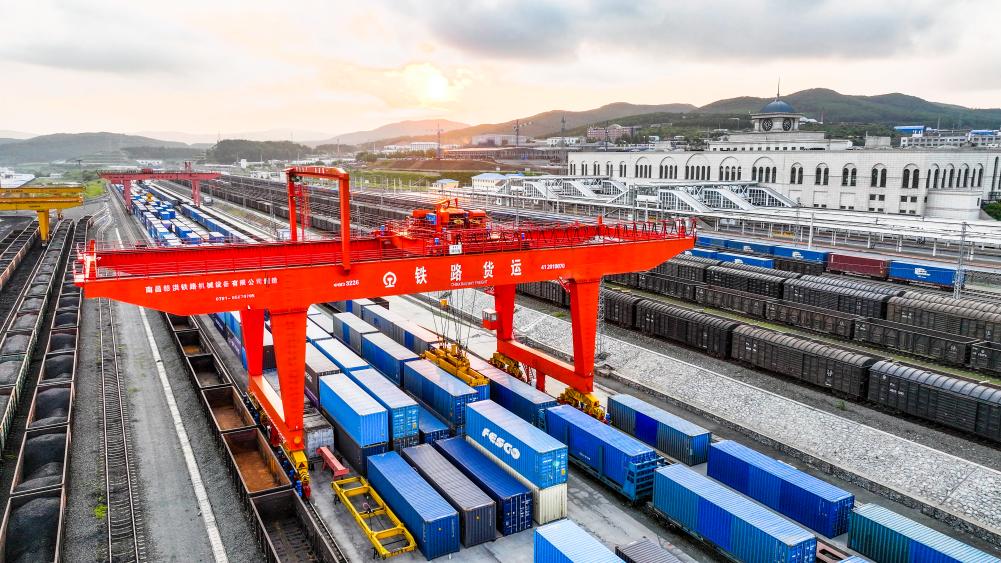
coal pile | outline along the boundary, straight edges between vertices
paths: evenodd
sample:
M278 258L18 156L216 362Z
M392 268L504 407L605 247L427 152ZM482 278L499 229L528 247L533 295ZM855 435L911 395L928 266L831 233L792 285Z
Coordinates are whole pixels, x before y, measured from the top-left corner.
M64 296L59 299L58 306L60 308L65 308L74 307L78 306L79 300L77 296Z
M67 311L63 312L57 312L54 319L54 327L63 327L76 326L77 320L77 315L75 311Z
M73 371L74 356L71 354L48 355L44 361L45 377L45 381L68 379L72 377Z
M13 333L8 335L0 349L0 355L4 355L25 354L27 350L30 339L30 335Z
M46 561L53 561L55 557L60 503L60 498L45 497L31 500L12 510L8 525L5 552L5 560L12 563L24 563Z
M29 426L29 428L40 427L55 424L67 423L70 403L70 388L58 388L41 391L36 395L35 402L34 421Z
M30 298L24 300L21 305L20 309L24 311L30 310L34 311L41 310L43 303L43 299L39 298Z
M20 359L0 362L0 385L15 385L22 363Z
M13 330L33 330L37 322L38 314L33 313L29 313L17 317L13 325Z
M64 431L59 433L47 434L30 438L26 441L23 452L22 477L21 481L14 490L18 493L42 487L58 485L62 480L63 465L67 435Z
M51 279L51 274L37 274L34 279L35 283L41 283L48 284Z
M76 333L66 334L62 334L52 333L50 336L50 351L56 352L57 351L62 351L74 349L76 346Z

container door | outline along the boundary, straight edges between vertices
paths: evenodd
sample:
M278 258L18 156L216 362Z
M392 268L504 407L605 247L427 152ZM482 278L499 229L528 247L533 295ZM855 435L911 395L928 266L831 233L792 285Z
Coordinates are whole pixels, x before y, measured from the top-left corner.
M637 412L635 420L635 434L636 438L645 443L656 447L657 441L657 429L658 425L656 421L647 415Z

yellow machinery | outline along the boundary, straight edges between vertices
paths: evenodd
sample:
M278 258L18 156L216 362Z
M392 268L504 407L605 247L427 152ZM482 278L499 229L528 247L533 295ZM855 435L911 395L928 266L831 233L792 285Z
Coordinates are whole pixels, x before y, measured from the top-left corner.
M56 210L61 218L61 210L82 205L84 200L84 187L77 185L66 185L62 186L25 186L0 190L0 211L21 211L28 210L37 212L40 234L43 245L47 244L49 232L49 214L51 210Z
M568 386L561 395L557 398L557 402L561 404L568 404L599 420L605 420L605 409L601 405L599 400L591 393L585 394Z
M456 377L468 385L473 387L486 385L490 382L481 374L471 367L464 351L458 344L450 343L428 350L424 354L424 358L430 361Z
M338 500L347 507L357 524L361 527L381 559L384 559L415 550L416 544L414 538L363 477L351 477L334 481L330 484ZM372 523L388 523L388 525L377 530L373 528Z

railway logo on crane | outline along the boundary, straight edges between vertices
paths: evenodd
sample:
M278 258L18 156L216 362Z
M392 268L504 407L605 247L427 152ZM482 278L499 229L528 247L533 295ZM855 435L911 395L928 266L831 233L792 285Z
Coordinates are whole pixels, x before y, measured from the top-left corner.
M397 280L396 273L389 271L384 274L383 279L384 286L387 288L394 288L396 284Z

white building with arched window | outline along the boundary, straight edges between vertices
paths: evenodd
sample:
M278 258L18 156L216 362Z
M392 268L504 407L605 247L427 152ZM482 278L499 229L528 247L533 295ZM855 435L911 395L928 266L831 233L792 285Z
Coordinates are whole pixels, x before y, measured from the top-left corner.
M583 152L568 154L568 169L571 175L600 174L597 170L585 169L583 164L597 161L613 163L609 176L626 184L648 186L713 182L752 182L773 189L802 206L878 213L920 215L968 220L978 218L982 200L1001 194L1001 150L980 148L918 149L874 149L854 148L848 140L826 139L823 132L799 131L801 114L777 98L752 117L753 131L730 135L725 139L709 142L705 151Z

